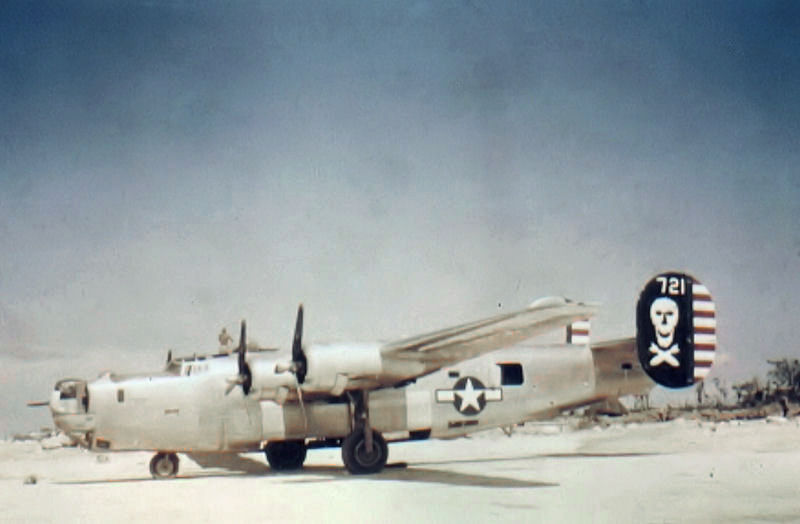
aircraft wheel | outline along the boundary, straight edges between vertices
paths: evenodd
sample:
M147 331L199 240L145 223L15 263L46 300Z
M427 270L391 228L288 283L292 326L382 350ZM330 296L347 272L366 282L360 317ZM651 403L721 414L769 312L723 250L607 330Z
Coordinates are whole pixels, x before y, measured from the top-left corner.
M350 473L355 474L367 474L380 472L384 467L387 461L388 455L388 447L382 435L378 431L373 431L373 439L372 452L368 454L366 447L364 433L361 429L356 429L342 442L342 456L344 464Z
M167 453L159 452L150 460L150 472L155 479L164 479L176 477L178 471L179 463L178 456L174 453Z
M272 470L283 471L294 470L302 468L304 461L306 457L307 449L304 441L299 440L293 441L280 441L268 442L265 450L266 458Z

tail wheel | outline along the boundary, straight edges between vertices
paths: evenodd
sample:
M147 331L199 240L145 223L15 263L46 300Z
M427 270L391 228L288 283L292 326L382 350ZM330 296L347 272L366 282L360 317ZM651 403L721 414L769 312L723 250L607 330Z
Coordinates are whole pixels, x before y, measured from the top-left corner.
M174 453L167 453L159 452L150 460L150 472L155 479L162 479L173 478L177 475L179 464L178 456Z
M373 431L372 440L372 450L368 453L365 440L364 431L360 429L356 429L342 442L342 456L344 464L350 473L355 474L368 474L380 472L384 467L387 461L388 455L388 447L384 439L380 433Z
M265 452L268 463L273 470L285 471L298 469L302 468L307 452L307 448L304 441L300 440L298 441L281 441L269 442L265 448Z

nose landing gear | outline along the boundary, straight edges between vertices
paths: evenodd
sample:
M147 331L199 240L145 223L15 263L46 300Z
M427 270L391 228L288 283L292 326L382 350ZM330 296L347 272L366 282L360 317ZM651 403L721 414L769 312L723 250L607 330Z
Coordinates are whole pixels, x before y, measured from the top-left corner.
M174 453L159 452L151 459L149 468L154 479L162 479L173 478L177 475L179 464L178 456Z

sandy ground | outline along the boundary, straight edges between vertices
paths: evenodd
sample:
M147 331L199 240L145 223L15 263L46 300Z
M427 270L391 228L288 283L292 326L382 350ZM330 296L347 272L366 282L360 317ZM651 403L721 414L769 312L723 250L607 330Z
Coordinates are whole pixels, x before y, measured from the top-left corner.
M408 467L391 467L375 477L355 477L344 472L338 449L311 451L304 471L284 475L270 472L260 454L244 455L225 468L201 468L182 455L180 477L165 481L152 480L147 469L151 453L120 453L104 455L100 462L96 454L73 448L42 450L38 443L0 443L0 521L7 522L211 521L278 522L485 522L498 519L531 522L800 522L800 421L772 418L760 421L711 423L678 420L667 423L618 426L579 431L559 431L558 426L523 428L509 438L497 430L458 440L403 443L390 445L390 463L406 462ZM35 486L22 483L29 474L38 476Z

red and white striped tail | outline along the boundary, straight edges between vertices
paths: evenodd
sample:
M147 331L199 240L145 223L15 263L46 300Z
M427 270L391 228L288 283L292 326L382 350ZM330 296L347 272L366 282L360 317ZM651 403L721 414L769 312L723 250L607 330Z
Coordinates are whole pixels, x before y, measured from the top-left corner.
M586 345L590 343L590 321L587 319L583 320L578 320L567 326L566 333L566 342L569 344L582 345Z
M644 372L658 384L671 388L682 388L691 386L705 379L709 374L715 359L717 342L716 308L708 288L688 274L676 272L665 272L654 277L647 283L640 294L636 311L637 334L636 339L637 356Z
M692 286L692 295L694 339L694 376L695 382L704 379L708 374L714 361L716 346L716 312L715 305L707 287L695 281Z

